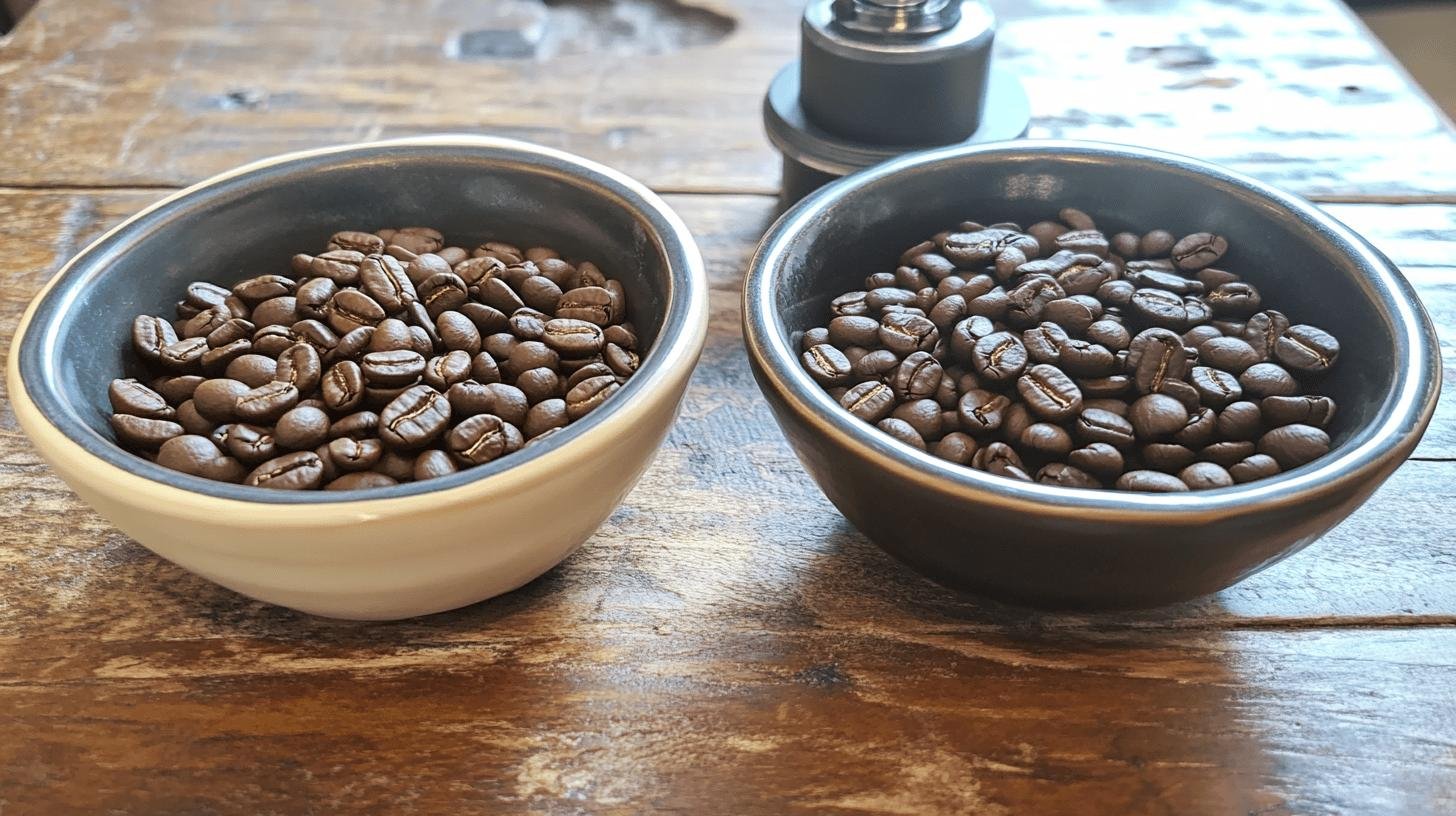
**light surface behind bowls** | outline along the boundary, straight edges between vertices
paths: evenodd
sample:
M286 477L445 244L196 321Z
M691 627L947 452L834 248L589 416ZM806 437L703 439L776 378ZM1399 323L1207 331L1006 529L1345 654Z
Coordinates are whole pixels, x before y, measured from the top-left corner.
M449 609L517 587L560 561L590 535L634 484L666 434L705 339L706 284L700 256L685 227L658 197L619 173L563 153L508 140L473 137L427 137L311 151L268 160L219 176L160 202L99 239L69 263L37 298L23 320L12 351L9 384L17 416L41 453L85 500L139 542L190 569L256 598L338 617L393 618ZM286 273L295 251L318 251L338 228L432 225L467 247L491 238L552 246L571 259L592 260L623 283L645 353L640 370L614 397L587 417L514 455L440 479L350 493L268 491L214 482L160 468L117 447L108 426L107 383L130 365L129 325L136 313L170 315L185 284L196 279L228 284L260 273Z
M1053 606L1140 606L1185 599L1219 589L1308 544L1354 509L1412 451L1434 408L1439 378L1433 331L1412 290L1393 267L1362 240L1307 203L1201 162L1113 145L1036 141L929 152L897 160L827 187L786 214L769 232L752 264L745 291L745 329L756 374L781 425L807 468L843 513L880 545L936 580L1006 598ZM1069 205L1092 214L1104 232L1166 228L1179 235L1207 229L1228 236L1232 248L1219 266L1242 274L1261 289L1266 305L1333 332L1342 342L1341 362L1325 387L1339 404L1332 455L1270 481L1196 494L1154 495L1075 490L1015 482L944 462L900 444L844 412L802 371L797 360L798 333L826 321L828 301L875 271L892 271L904 249L963 220L1036 222Z

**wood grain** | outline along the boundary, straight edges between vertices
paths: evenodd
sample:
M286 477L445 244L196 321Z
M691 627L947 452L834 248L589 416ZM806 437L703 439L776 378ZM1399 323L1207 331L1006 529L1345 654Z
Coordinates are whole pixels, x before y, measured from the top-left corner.
M566 148L617 167L661 190L774 192L779 160L763 138L758 109L769 80L797 51L798 0L692 0L692 6L735 20L733 32L716 45L648 56L566 52L551 60L461 60L453 57L460 34L501 27L502 10L535 5L534 0L430 0L300 4L279 0L224 0L207 4L98 0L86 3L45 3L26 17L0 49L0 185L181 185L263 155L325 144L441 131L494 133ZM1298 192L1340 199L1424 195L1456 200L1456 147L1442 117L1335 0L1178 0L1144 3L1000 0L999 60L1022 77L1033 103L1032 135L1100 139L1164 148L1222 162ZM671 0L658 0L659 28L679 22L685 12Z
M502 133L577 151L641 177L670 195L708 259L712 313L708 347L668 442L638 488L582 551L522 591L431 618L381 625L319 620L236 596L151 555L83 506L37 457L0 400L0 814L624 813L983 814L1437 814L1456 805L1456 276L1456 151L1441 118L1335 0L1000 1L999 59L1024 77L1036 114L1032 135L1105 138L1198 154L1327 201L1332 211L1402 265L1439 327L1447 376L1438 415L1415 457L1343 525L1306 550L1218 595L1179 607L1110 616L1039 615L955 594L918 578L858 535L828 504L785 446L749 375L739 329L738 285L753 247L773 216L778 160L759 134L758 103L767 80L794 52L799 0L551 0L362 2L49 0L0 43L0 355L25 304L57 266L102 230L174 187L256 157L325 143L446 130ZM546 19L539 59L481 59L526 19Z

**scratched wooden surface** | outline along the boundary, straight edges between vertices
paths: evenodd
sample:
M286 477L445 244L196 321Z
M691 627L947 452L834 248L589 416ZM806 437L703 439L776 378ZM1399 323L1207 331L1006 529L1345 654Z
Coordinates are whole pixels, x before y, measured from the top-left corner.
M0 46L0 345L43 280L89 238L175 186L270 152L352 139L442 130L490 131L562 146L628 170L666 193L697 235L710 264L713 316L707 352L669 442L637 490L583 551L529 587L498 600L419 621L373 626L314 619L237 597L154 557L93 514L43 465L4 406L0 412L0 813L643 813L1444 813L1456 809L1456 420L1452 386L1418 454L1364 508L1310 549L1219 595L1172 609L1109 617L1036 615L955 595L922 581L875 550L831 509L788 452L748 376L738 325L737 287L751 248L773 215L776 159L759 134L757 103L766 79L794 50L795 3L649 0L524 2L69 2L43 1ZM1033 134L1101 138L1172 148L1227 163L1322 201L1404 267L1439 325L1449 385L1456 377L1456 146L1442 120L1353 21L1330 2L1037 0L1002 6L1001 59L1024 76L1036 115Z

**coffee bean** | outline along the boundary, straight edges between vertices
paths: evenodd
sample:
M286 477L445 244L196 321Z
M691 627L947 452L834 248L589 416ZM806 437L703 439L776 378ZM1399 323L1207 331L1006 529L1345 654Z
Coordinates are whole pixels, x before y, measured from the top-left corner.
M1206 300L1214 313L1224 317L1232 316L1243 317L1257 311L1261 303L1261 296L1257 289L1245 282L1228 282L1220 285L1208 293Z
M390 388L410 385L418 380L425 371L426 361L422 356L411 350L371 352L363 356L360 365L366 384L373 387Z
M839 401L844 408L861 420L872 423L876 423L888 416L895 406L896 398L892 388L883 382L869 381L852 386Z
M269 428L243 423L237 423L229 427L225 444L228 452L244 464L253 466L273 458L281 452L274 435Z
M443 477L458 472L459 468L449 454L442 450L436 449L429 449L420 453L414 461L412 474L415 481L423 481L429 479Z
M583 286L563 293L559 299L555 317L581 320L603 327L619 321L620 315L616 313L615 300L606 288L594 286Z
M1108 443L1100 442L1093 442L1068 454L1067 458L1070 465L1104 480L1113 479L1124 470L1124 458L1118 449Z
M1085 471L1070 465L1054 462L1043 467L1037 472L1036 479L1039 483L1071 488L1094 489L1102 487L1101 483L1094 477Z
M352 411L360 405L364 398L365 378L361 367L353 361L341 361L331 366L322 379L321 388L322 397L328 409L338 412Z
M1144 468L1175 474L1195 462L1197 457L1193 450L1185 446L1170 442L1154 442L1145 445L1138 451Z
M1229 372L1207 366L1194 366L1191 371L1189 381L1197 391L1201 404L1217 409L1221 409L1231 403L1240 400L1242 396L1242 389L1237 378Z
M175 417L176 412L161 395L134 379L112 379L108 391L108 398L115 413L156 420L169 420Z
M568 416L574 422L597 408L619 389L620 385L614 377L601 376L585 380L568 391L565 399Z
M1260 409L1265 420L1271 428L1291 424L1304 424L1323 429L1328 426L1335 413L1336 405L1331 398L1320 396L1270 396L1260 401Z
M145 450L155 450L168 440L182 435L187 432L182 425L171 419L151 418L125 413L117 413L110 416L110 423L119 441L128 446Z
M608 344L603 354L604 359L613 372L622 377L629 377L636 371L640 364L640 359L636 353L622 348L614 344Z
M1195 271L1211 265L1223 257L1228 248L1227 241L1221 236L1206 232L1201 232L1186 236L1173 245L1170 251L1172 259L1179 269L1187 271Z
M380 412L379 434L382 441L393 449L404 450L417 449L428 444L444 432L451 417L451 405L443 395L426 385L417 385L409 388L391 401Z
M387 255L377 254L367 256L359 267L361 290L388 314L397 314L418 298L414 284L406 273L405 268L398 260Z
M1189 419L1189 412L1181 402L1164 394L1155 393L1142 396L1131 405L1128 420L1139 440L1155 440L1168 437L1183 429Z
M971 358L972 365L976 373L981 379L996 383L1009 382L1022 375L1028 362L1029 356L1026 348L1016 336L1008 332L998 332L984 337L977 341L972 351Z
M1282 469L1286 470L1306 464L1327 453L1330 448L1330 437L1322 430L1313 426L1296 423L1279 427L1265 433L1258 441L1258 451L1273 458Z
M840 350L829 344L820 344L805 352L801 357L805 369L815 381L825 386L829 386L845 384L853 373L850 362Z
M1023 481L1031 481L1031 477L1026 473L1024 463L1015 450L1005 443L993 442L978 450L972 460L972 467L996 475Z
M976 389L965 392L960 399L957 409L961 428L970 434L983 435L993 432L1001 426L1005 413L1011 402L1006 396L988 391Z
M244 484L271 489L292 490L303 490L316 489L322 482L324 469L320 458L313 451L298 451L274 458L256 467L244 480Z
M955 359L968 362L972 360L974 346L980 339L996 332L995 323L987 317L977 315L960 320L952 329L948 339L948 346L950 353Z
M1134 428L1126 418L1106 410L1084 407L1073 426L1078 438L1085 443L1103 442L1117 446L1130 446L1135 440Z
M399 483L394 479L382 473L371 471L346 473L328 481L322 488L329 491L352 490L361 490L392 486Z
M1017 379L1017 390L1032 412L1044 418L1059 422L1075 417L1082 409L1083 396L1077 385L1058 368L1045 364L1037 364Z
M1160 289L1143 288L1135 290L1130 302L1131 307L1138 316L1148 324L1165 329L1184 329L1189 323L1188 309L1182 297Z
M1243 339L1219 336L1208 340L1197 346L1201 360L1207 364L1230 373L1236 376L1261 360L1260 355Z
M1334 364L1339 354L1339 343L1332 335L1316 327L1302 324L1289 327L1274 343L1274 356L1279 362L1297 371L1313 374L1325 373Z
M237 482L242 480L246 471L242 464L232 457L225 455L208 437L190 434L172 437L161 444L156 463L167 468L191 475L226 482Z
M272 423L297 404L300 398L299 389L290 382L271 381L240 394L234 403L233 414L245 422Z
M1127 359L1127 366L1132 375L1132 382L1139 392L1145 394L1160 392L1166 380L1179 380L1186 375L1188 368L1188 359L1181 337L1169 330L1154 328L1139 333L1131 342Z
M251 307L256 307L263 302L281 296L293 295L296 289L295 281L286 277L272 274L253 277L236 284L232 289L232 293Z
M1116 490L1167 493L1172 492L1187 492L1190 488L1177 476L1152 470L1134 470L1123 474L1117 479L1114 485Z
M326 412L316 407L300 405L284 413L278 420L272 432L277 445L285 449L294 450L311 449L327 441L331 420Z
M1101 345L1114 352L1129 348L1131 336L1124 326L1114 321L1106 320L1098 320L1089 326L1086 331L1086 340Z
M1060 459L1068 455L1074 448L1072 437L1067 431L1055 424L1043 422L1030 424L1018 434L1017 440L1024 449L1047 458Z
M881 318L878 334L880 341L885 347L898 354L907 355L916 351L932 351L939 340L939 333L934 324L926 318L918 315L906 313L888 313Z
M1235 483L1229 471L1218 465L1210 462L1200 462L1188 466L1179 472L1178 477L1192 490L1205 490L1231 486Z
M1283 367L1273 363L1258 363L1245 370L1238 378L1238 382L1246 393L1253 398L1260 399L1270 396L1290 396L1296 394L1299 389L1298 383Z
M357 439L350 437L340 437L328 442L329 458L339 472L347 472L367 470L377 464L383 453L383 447L378 439L370 438Z
M237 399L249 390L249 386L242 382L230 379L210 379L198 385L191 400L198 414L215 423L229 422L236 418L235 410Z
M927 446L923 437L908 423L893 417L880 420L876 427L894 439L923 451L927 450Z
M332 250L349 250L366 255L382 252L386 242L375 234L359 231L347 230L337 232L329 238L327 249Z
M1254 442L1249 441L1224 441L1207 445L1199 451L1199 458L1228 468L1254 454L1256 450Z
M1173 435L1173 442L1192 448L1199 448L1211 441L1216 433L1217 414L1208 407L1200 407L1191 413L1184 427Z
M1234 482L1242 484L1274 476L1280 473L1281 469L1276 461L1272 457L1265 454L1255 454L1245 458L1227 469Z
M1278 339L1290 328L1290 322L1282 313L1272 310L1265 310L1249 317L1239 337L1252 347L1262 360L1274 359Z
M1118 369L1118 362L1114 353L1106 347L1080 339L1070 339L1061 346L1059 366L1074 377L1095 377L1111 375Z
M551 431L565 427L570 421L565 400L558 398L551 398L539 402L532 406L525 416L521 429L526 439L533 439Z
M1060 361L1062 346L1071 339L1064 328L1056 323L1044 322L1038 326L1022 332L1021 339L1026 351L1026 355L1032 362L1056 364ZM1011 376L1019 376L1019 373Z
M930 452L939 458L964 466L969 466L979 446L975 439L967 434L957 431L945 435L930 448Z

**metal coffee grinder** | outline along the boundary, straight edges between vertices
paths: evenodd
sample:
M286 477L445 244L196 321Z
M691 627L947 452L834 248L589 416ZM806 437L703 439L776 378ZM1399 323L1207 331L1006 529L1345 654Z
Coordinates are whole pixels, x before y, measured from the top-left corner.
M1029 104L1019 80L991 64L994 18L982 0L810 0L801 22L801 57L778 72L765 96L763 111L768 138L783 155L783 205L787 206L829 181L906 152L937 146L1005 140L1025 135L1030 116Z

